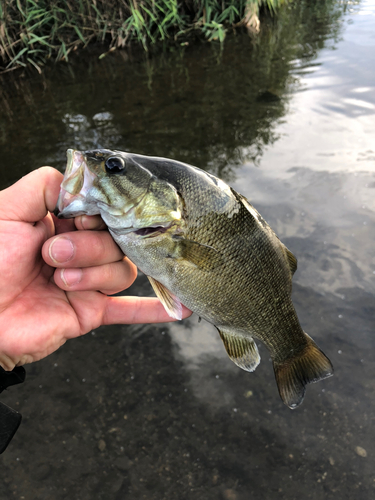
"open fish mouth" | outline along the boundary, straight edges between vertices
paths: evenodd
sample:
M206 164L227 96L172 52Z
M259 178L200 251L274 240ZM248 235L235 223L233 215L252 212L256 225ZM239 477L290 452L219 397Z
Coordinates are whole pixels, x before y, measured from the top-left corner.
M86 213L85 204L85 199L87 194L92 187L94 181L97 176L90 171L86 163L85 157L79 150L67 149L67 165L58 200L55 213L61 218L69 218L74 211L74 216L81 214Z

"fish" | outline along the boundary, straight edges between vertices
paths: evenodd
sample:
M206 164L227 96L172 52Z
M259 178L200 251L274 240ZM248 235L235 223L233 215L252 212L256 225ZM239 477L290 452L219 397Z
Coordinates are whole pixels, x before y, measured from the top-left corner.
M253 372L261 361L256 340L266 345L272 359L275 377L281 399L291 409L297 408L303 400L307 384L327 378L333 374L333 365L309 335L303 331L291 299L292 278L297 268L297 260L249 201L222 180L199 168L171 159L148 156L115 150L97 149L83 152L69 148L67 152L67 165L56 208L56 214L61 218L100 214L110 233L125 255L147 276L155 293L171 317L181 319L183 305L216 327L229 357L237 366L248 372Z

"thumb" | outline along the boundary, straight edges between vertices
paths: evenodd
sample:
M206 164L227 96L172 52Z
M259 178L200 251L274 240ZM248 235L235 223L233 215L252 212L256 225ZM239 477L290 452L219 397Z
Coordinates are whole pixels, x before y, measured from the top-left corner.
M0 192L0 219L11 221L37 222L45 217L48 211L52 212L56 204L63 175L58 171L51 167L41 167L25 176L8 188Z

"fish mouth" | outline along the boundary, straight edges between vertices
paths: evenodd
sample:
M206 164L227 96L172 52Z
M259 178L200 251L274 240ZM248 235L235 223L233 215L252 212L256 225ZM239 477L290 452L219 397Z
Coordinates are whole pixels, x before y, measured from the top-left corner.
M85 157L79 150L67 149L67 165L60 191L56 207L54 213L60 218L69 218L73 216L81 215L87 213L85 206L85 197L92 186L94 181L97 176L88 169Z

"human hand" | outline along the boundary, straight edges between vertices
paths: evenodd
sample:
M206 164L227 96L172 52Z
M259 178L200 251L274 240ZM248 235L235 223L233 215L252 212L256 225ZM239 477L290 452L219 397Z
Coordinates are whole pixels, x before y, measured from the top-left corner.
M61 173L50 167L43 167L32 172L7 189L0 192L0 365L7 370L11 370L16 366L39 360L56 350L69 339L85 334L101 325L163 322L172 321L157 298L149 297L107 297L130 286L136 278L136 267L124 256L107 231L100 230L105 227L99 216L92 217L82 216L72 220L59 220L52 214L58 197L59 187L63 177ZM183 307L183 318L192 314Z

